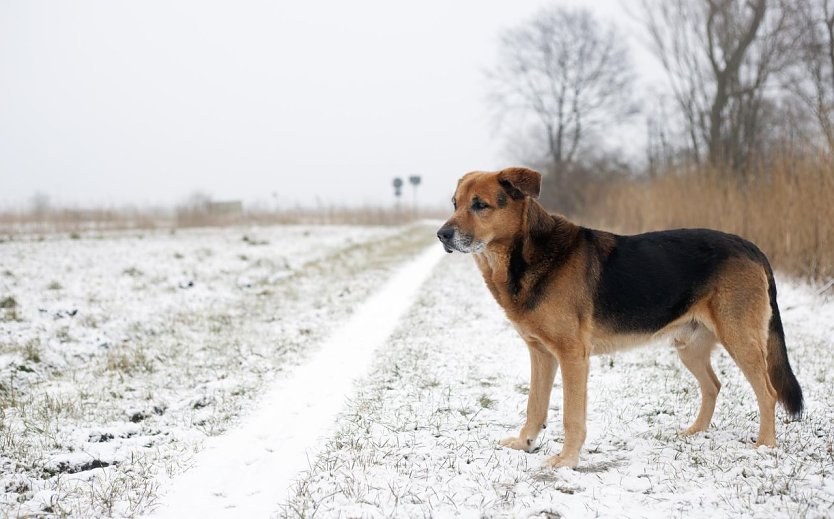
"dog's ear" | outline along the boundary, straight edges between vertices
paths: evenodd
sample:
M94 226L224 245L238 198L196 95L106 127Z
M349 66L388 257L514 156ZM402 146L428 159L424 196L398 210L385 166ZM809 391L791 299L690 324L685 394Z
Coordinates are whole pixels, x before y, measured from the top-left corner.
M518 200L524 198L524 196L539 197L540 191L542 174L528 168L518 167L511 168L507 168L499 172L497 178L499 183L511 198Z

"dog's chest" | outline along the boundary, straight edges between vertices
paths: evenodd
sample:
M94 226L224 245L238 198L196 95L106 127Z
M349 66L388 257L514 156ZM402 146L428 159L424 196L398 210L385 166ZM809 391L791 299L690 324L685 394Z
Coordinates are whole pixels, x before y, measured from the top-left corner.
M487 286L499 305L506 309L511 302L511 298L506 290L507 278L508 280L506 262L503 258L496 255L476 254L475 259L477 265Z
M494 298L504 311L507 317L519 331L524 328L525 332L521 335L542 336L548 333L547 324L553 324L552 314L556 313L547 310L553 308L552 302L548 305L540 305L534 309L526 308L518 294L513 294L509 287L509 278L506 258L478 254L474 257L483 277L484 281ZM549 320L545 314L551 314Z

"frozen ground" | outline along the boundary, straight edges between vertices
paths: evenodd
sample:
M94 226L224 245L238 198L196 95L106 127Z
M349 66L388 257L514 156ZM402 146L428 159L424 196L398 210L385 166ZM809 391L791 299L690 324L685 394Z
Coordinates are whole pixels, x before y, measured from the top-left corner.
M757 430L757 411L753 392L724 351L715 353L716 372L724 384L710 432L690 438L679 438L675 432L688 426L696 414L699 398L696 383L667 344L593 359L590 380L588 438L578 470L541 468L544 458L559 452L561 439L561 385L558 377L551 404L551 418L537 451L531 454L499 448L498 439L515 434L523 422L528 386L528 356L524 346L489 295L470 257L454 254L444 259L386 348L381 351L371 375L359 385L335 432L294 487L293 495L274 515L308 517L505 517L831 517L834 513L834 346L834 299L815 295L813 288L782 279L780 297L792 363L805 392L808 413L801 422L786 422L780 411L778 429L779 448L754 450L749 440Z
M347 395L351 392L354 381L365 373L375 354L398 324L399 318L408 309L421 285L443 253L442 249L431 247L397 271L393 277L352 315L346 324L336 329L328 340L313 355L286 377L279 377L261 400L262 405L226 434L211 440L196 458L195 467L170 483L155 517L176 519L191 516L221 518L266 517L286 495L286 490L297 474L308 466L308 456L331 429Z
M315 363L316 353L340 342L332 332L362 321L362 304L405 262L433 240L431 228L387 229L302 227L150 233L0 244L0 302L12 295L18 306L0 309L0 503L0 515L140 515L159 506L159 495L189 494L187 471L201 447L227 443L259 418L293 406L265 389L272 381L291 380ZM749 442L758 424L753 392L723 350L715 354L716 371L724 384L710 432L691 438L676 437L698 411L698 387L667 344L593 359L590 385L588 437L578 471L542 469L542 460L559 451L561 436L561 386L557 377L549 426L532 455L498 448L497 440L516 432L523 421L529 372L527 351L489 295L470 257L447 255L419 291L414 303L379 349L367 373L350 373L358 382L329 409L343 408L334 421L293 452L305 452L309 465L287 489L280 482L284 471L271 478L276 496L273 517L529 517L704 517L828 517L834 515L834 348L834 290L818 296L812 287L780 278L780 298L791 360L805 393L808 410L802 422L785 422L782 413L777 428L780 448L753 450ZM243 439L227 451L240 458L251 455ZM332 380L324 375L316 383L327 386Z
M225 431L264 385L282 371L290 371L387 278L392 269L423 248L434 238L427 227L407 228L305 227L239 228L167 232L51 237L44 240L17 238L0 246L0 517L41 513L84 517L94 515L133 515L147 510L156 503L159 473L174 475L186 469L205 438Z

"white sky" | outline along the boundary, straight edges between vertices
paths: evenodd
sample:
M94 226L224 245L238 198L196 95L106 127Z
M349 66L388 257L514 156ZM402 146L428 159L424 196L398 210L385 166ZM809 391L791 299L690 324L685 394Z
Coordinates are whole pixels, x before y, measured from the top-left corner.
M482 72L494 63L500 32L530 17L544 2L540 0L428 0L408 3L379 0L324 1L206 0L151 1L91 0L58 1L0 0L0 206L22 206L39 190L61 204L176 203L198 189L219 199L329 205L385 204L393 202L392 177L422 174L421 203L446 203L460 174L473 169L496 169L511 164L503 139L493 131ZM634 26L616 0L588 2L603 17ZM635 44L640 69L652 69L645 49Z

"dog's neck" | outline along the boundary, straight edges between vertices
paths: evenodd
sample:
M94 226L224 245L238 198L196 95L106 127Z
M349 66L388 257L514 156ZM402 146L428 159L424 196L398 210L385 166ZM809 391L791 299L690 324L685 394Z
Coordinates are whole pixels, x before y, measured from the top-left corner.
M529 309L536 305L535 296L536 288L552 270L558 266L575 246L580 228L563 217L548 213L536 200L527 197L522 214L522 224L519 232L509 240L490 242L483 253L476 254L476 261L492 293L501 304L521 305Z

